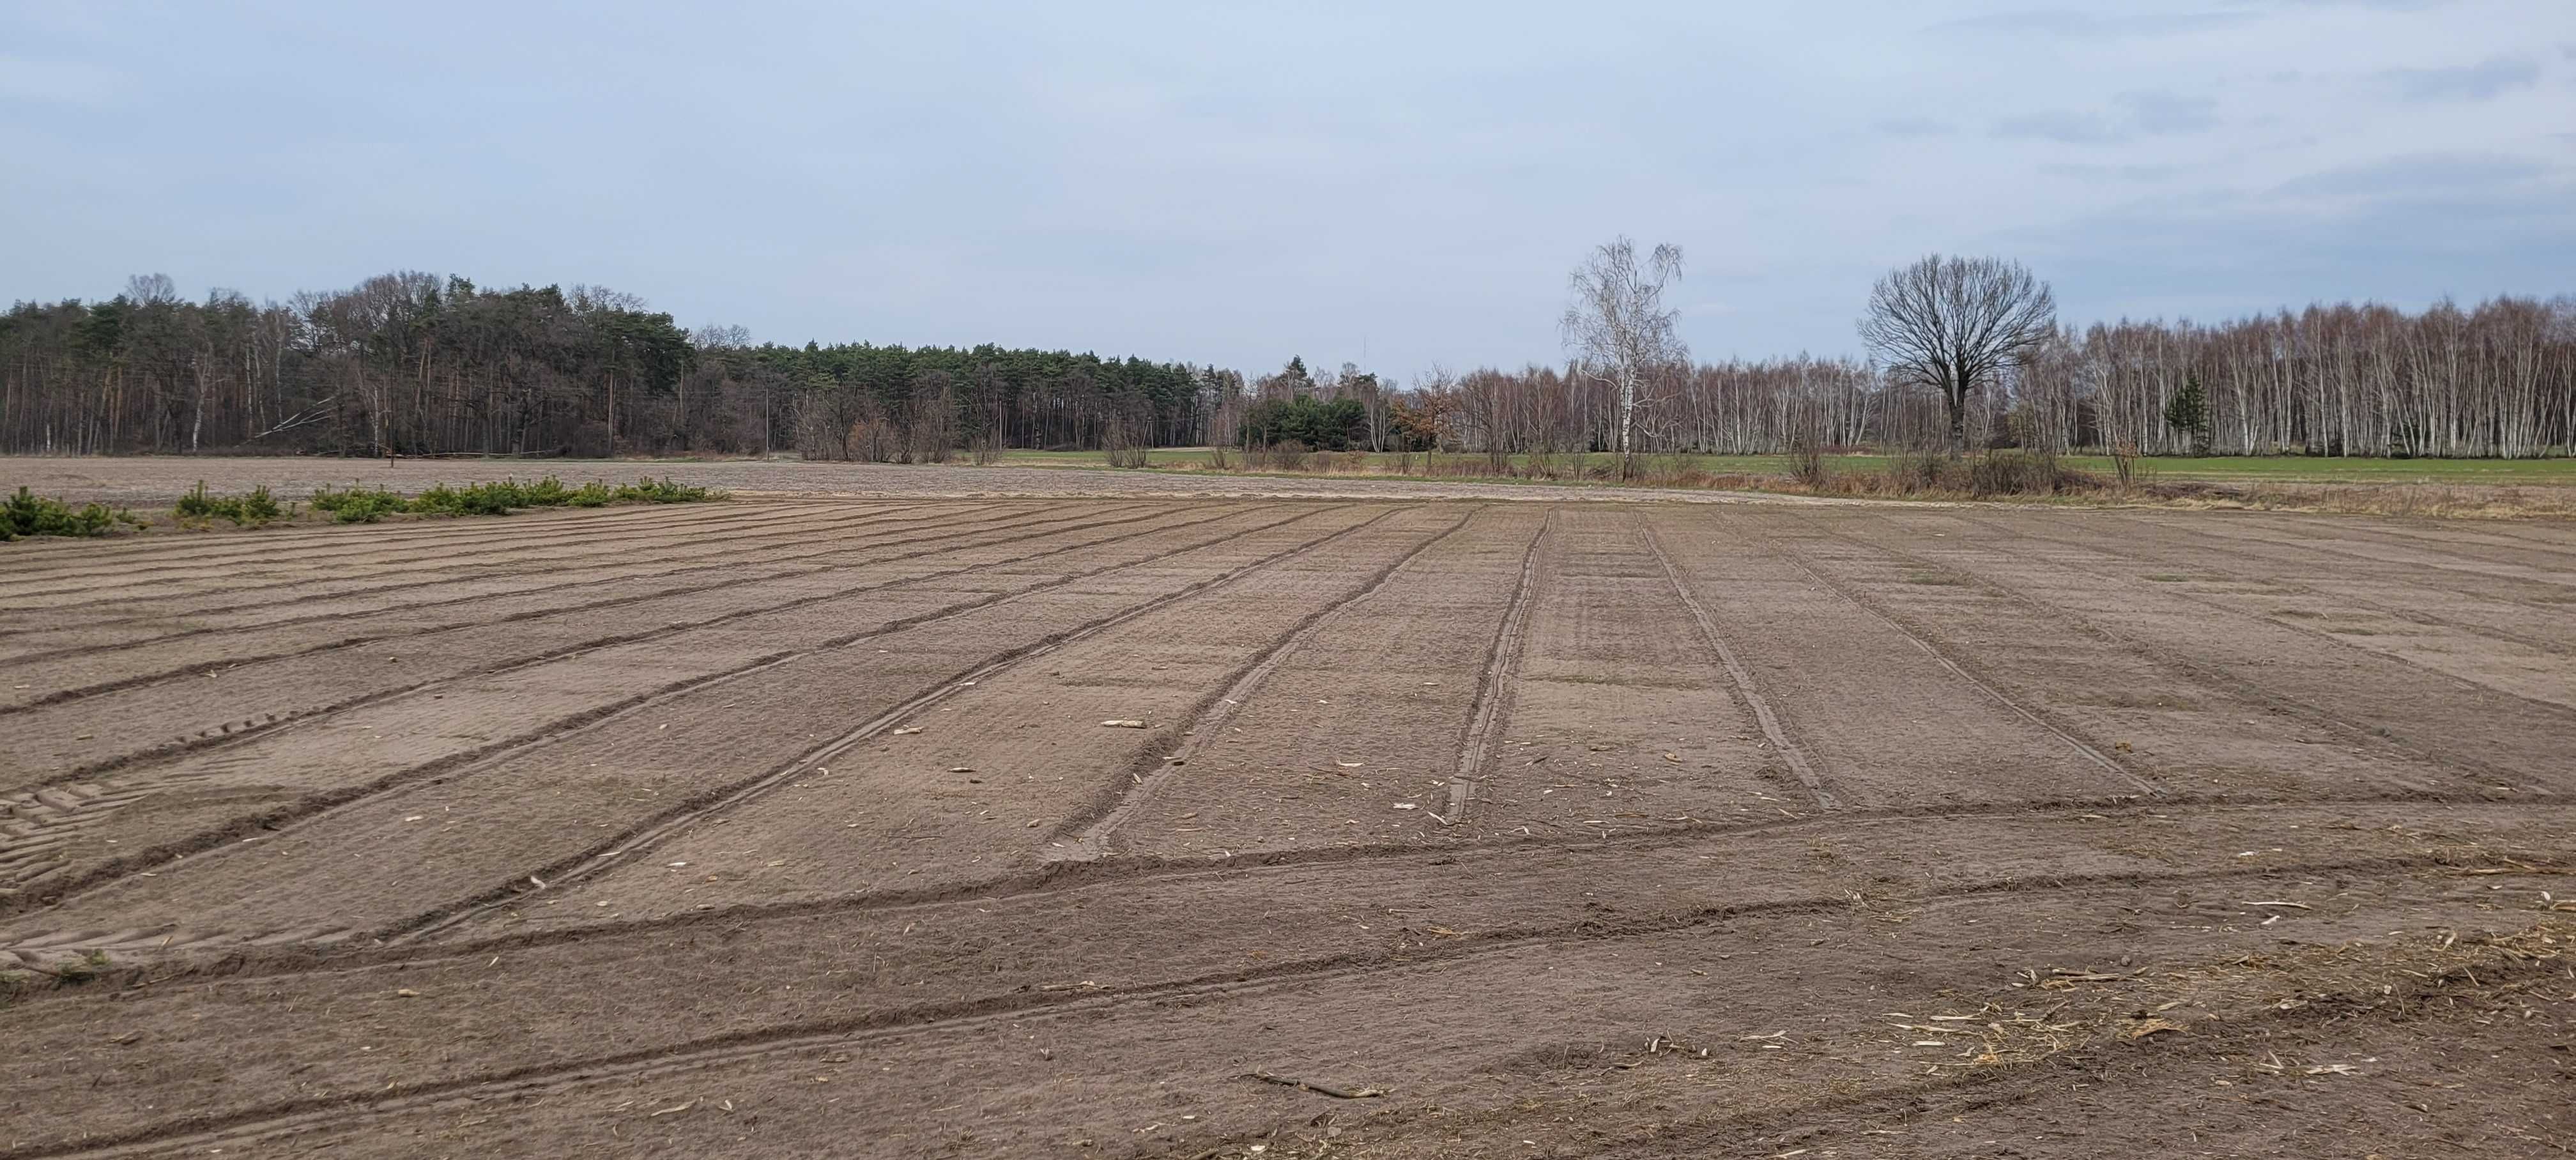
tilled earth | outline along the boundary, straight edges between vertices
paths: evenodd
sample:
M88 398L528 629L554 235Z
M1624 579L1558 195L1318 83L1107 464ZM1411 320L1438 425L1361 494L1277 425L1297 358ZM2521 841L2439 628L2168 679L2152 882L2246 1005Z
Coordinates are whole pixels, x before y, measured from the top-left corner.
M2576 528L2209 513L1586 501L1509 488L1511 498L806 498L0 548L0 1081L0 1156L208 1155L1459 1156L2558 1156L2576 1147Z

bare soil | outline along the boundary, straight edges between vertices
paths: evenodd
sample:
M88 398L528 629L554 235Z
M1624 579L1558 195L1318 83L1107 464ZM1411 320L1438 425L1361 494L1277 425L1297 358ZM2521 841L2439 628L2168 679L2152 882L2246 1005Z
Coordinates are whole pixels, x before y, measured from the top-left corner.
M1589 491L1287 482L1351 495L1164 494L1158 488L1270 484L1115 473L720 463L678 473L766 498L485 519L8 545L0 569L0 1156L281 1155L1384 1156L2562 1156L2576 1146L2576 620L2576 535L2560 524L2473 525L2293 515L1910 506L1591 502ZM163 461L21 461L96 477L37 489L141 505L155 488L486 479L526 465ZM953 480L1008 478L985 496L900 495Z

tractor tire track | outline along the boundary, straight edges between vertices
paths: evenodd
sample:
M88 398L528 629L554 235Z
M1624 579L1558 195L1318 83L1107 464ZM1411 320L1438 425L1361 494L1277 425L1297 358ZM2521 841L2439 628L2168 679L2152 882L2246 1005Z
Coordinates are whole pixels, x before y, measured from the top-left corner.
M0 914L10 913L6 895L40 885L67 865L43 852L56 850L121 807L155 794L206 782L219 771L223 758L192 768L147 770L121 777L114 772L138 761L157 759L165 763L198 752L268 736L281 729L312 724L338 714L464 680L494 677L620 645L639 643L748 616L788 610L826 600L936 580L1074 551L1112 545L1159 532L1186 528L1241 514L1246 508L1235 505L1209 517L925 575L858 586L777 605L735 610L697 622L675 624L589 641L459 673L347 699L299 712L277 713L139 754L84 767L20 792L0 796L0 816L15 819L0 826ZM1160 512L1124 520L1095 522L1086 529L1167 517ZM99 791L84 795L77 789L83 785Z
M769 654L731 668L678 681L549 721L545 725L405 768L357 785L306 795L286 806L245 817L187 839L123 855L86 873L47 885L61 891L39 906L23 893L0 893L0 915L31 913L63 906L125 878L226 846L234 840L298 824L423 779L463 773L543 747L598 723L813 654L838 649L879 636L976 612L1011 600L1069 585L1106 573L1154 563L1148 559L1103 566L1006 593L990 594L832 638L817 646ZM106 805L57 812L51 826L39 817L29 819L35 834L27 842L53 848L115 807ZM1162 532L1192 527L1242 514L1239 508L1205 518L1035 555L1118 544ZM1308 511L1185 546L1182 550L1206 547L1320 514ZM145 783L154 791L170 788L182 779ZM119 791L137 787L120 781ZM0 850L15 851L14 840ZM137 799L123 796L118 805Z
M504 529L437 519L359 527L331 524L262 529L256 537L244 532L183 533L124 544L85 544L51 553L53 560L14 577L13 582L124 575L129 563L161 568L216 566L242 560L320 562L365 554L388 545L400 548L477 546L496 537L506 542L545 538L568 529L624 531L633 526L668 527L699 524L739 515L742 508L767 506L775 513L792 509L810 514L831 509L831 501L736 500L688 509L686 515L661 505L635 504L599 509L519 509ZM888 500L876 501L893 507L920 506L931 501ZM734 509L721 516L707 507Z
M597 583L653 579L739 565L740 546L701 550L689 549L657 559L663 561L715 558L714 562L650 571L586 576L535 583L501 592L474 592L463 596L345 611L283 616L245 624L197 627L114 642L85 642L0 656L0 660L22 662L114 649L140 647L217 631L260 630L385 612L397 609L438 607L463 602L539 595ZM346 601L445 585L475 585L525 578L545 570L527 569L512 573L450 575L320 593L277 594L273 589L269 598L233 604L145 613L61 626L0 630L0 637L24 637L40 633L79 634L168 620L173 616L197 618L284 608L300 600ZM883 523L912 524L938 520L942 513L933 512L915 516L858 516L778 542L780 546L844 544L850 532ZM845 549L827 547L781 559L806 558ZM309 583L334 585L342 580L325 577ZM612 554L624 558L636 557L638 548ZM607 571L636 565L598 564ZM744 538L761 543L757 535Z
M1738 695L1753 713L1773 751L1779 753L1819 810L1839 810L1841 805L1781 721L1736 653L1728 646L1713 617L1695 597L1671 561L1650 524L1642 529L1642 540L1698 628L1703 639L1721 663Z
M2288 589L2327 601L2363 607L2390 618L2413 624L2436 626L2561 656L2576 652L2565 645L2495 627L2391 605L2347 592L2320 590L2295 580L2270 576L2251 576L2197 560L2186 565L2194 571L2204 572L2245 584ZM1963 514L1955 514L1963 523L2022 539L2055 544L2103 556L2116 557L2144 567L2164 568L2182 566L2175 558L2151 559L2106 541L2093 541L2012 529L1992 521ZM2173 594L2239 615L2294 628L2305 628L2230 606L2179 589ZM2427 585L2433 591L2450 596L2498 600L2497 596ZM2120 578L2088 569L2079 569L2108 578Z
M15 614L41 613L63 618L98 613L99 619L80 622L79 627L97 627L123 623L137 617L115 614L129 607L182 601L215 600L256 592L269 596L268 603L311 596L338 596L337 592L299 592L294 589L421 576L451 582L479 579L492 580L545 572L579 562L620 559L670 543L713 555L724 544L775 534L774 523L820 530L881 518L882 511L840 512L826 510L754 516L749 526L731 525L732 531L691 535L709 521L693 520L680 529L656 526L599 537L558 536L557 545L568 550L549 556L541 543L490 559L480 552L439 551L383 567L352 568L325 560L309 566L287 562L271 568L224 572L224 578L244 581L202 587L149 590L150 585L73 585L41 594L23 594L10 610ZM5 635L16 636L39 630L12 626ZM596 543L626 545L587 550Z
M164 681L395 640L412 639L548 618L836 571L848 564L810 564L759 575L731 577L703 584L661 588L577 604L528 609L485 620L439 625L407 631L357 635L305 647L221 658L59 690L0 709L0 719L64 702ZM989 547L1064 533L1062 525L1083 518L1072 516L1039 524L1021 522L1007 527L1013 534L976 542L971 537L997 531L989 523L960 533L952 527L921 536L878 540L863 545L771 559L799 559L870 552L927 543L927 548L859 562L864 568L896 563L950 551ZM792 608L810 601L800 600L755 607L694 622L673 624L673 632L718 623L741 616ZM97 653L157 645L179 637L164 637L120 646L70 651L94 657ZM1088 527L1113 526L1170 515L1169 508L1127 518L1093 521ZM182 636L232 632L255 634L274 630L275 623L246 628L213 628ZM380 611L339 615L391 615L455 602L439 601ZM604 639L608 644L660 634L656 632ZM864 585L838 594L870 590Z
M81 763L32 783L37 786L106 774L144 762L165 761L267 735L283 727L323 720L333 715L464 680L494 677L612 647L650 641L747 617L792 610L813 603L968 574L982 568L1019 563L1092 547L1111 545L1159 531L1192 526L1241 513L1240 506L1213 516L1109 538L916 576L861 585L818 596L796 598L782 604L733 610L693 622L667 623L653 628L573 643L539 653L299 709L266 712L235 725L230 722L148 748ZM927 549L868 563L892 563L967 547L989 547L1064 534L1063 528L1047 530L971 544L937 543ZM1139 516L1092 522L1082 530L1168 518L1169 510ZM452 627L460 631L531 619L551 613L535 613ZM669 593L658 593L603 602L611 607ZM347 646L343 643L284 655L295 656ZM793 576L832 570L827 567L789 574Z
M2511 564L2531 558L2555 561L2538 567L2560 567L2576 562L2576 544L2519 534L2548 528L2555 521L2447 520L2439 517L2293 516L2283 513L2276 527L2288 533L2325 531L2368 544L2451 555L2488 564ZM2407 534L2410 528L2429 533L2437 531L2451 535ZM2314 541L2303 537L2297 544L2303 548ZM2289 543L2283 539L2271 539L2266 542Z
M1831 578L1783 545L1778 554L1802 573L1818 589L1838 597L1887 626L1951 674L2054 737L2105 773L2147 795L2160 796L2165 790L2153 780L2125 766L2083 740L2047 713L2012 697L1962 662L1954 650L1937 645L1921 627L1860 594L1856 587Z
M1320 535L1032 644L991 656L842 734L808 750L763 774L656 814L607 839L531 872L528 879L545 878L548 887L565 885L611 867L610 857L623 858L646 850L709 815L748 802L831 757L895 727L940 700L1031 660L1212 590L1329 541L1352 535L1392 516L1397 509L1390 508L1365 521ZM380 929L376 936L390 943L429 937L523 895L518 876L502 885L470 899ZM1310 513L1240 532L1235 538L1309 517Z
M1416 545L1374 573L1363 587L1303 618L1221 688L1193 708L1181 742L1168 756L1154 760L1151 771L1129 769L1130 787L1114 791L1094 810L1059 822L1050 836L1073 839L1076 845L1059 854L1052 847L1041 856L1047 862L1093 862L1108 856L1111 839L1135 814L1154 799L1176 774L1287 659L1318 637L1337 613L1364 604L1415 558L1465 529L1485 509L1477 508L1446 529Z
M299 1135L352 1130L388 1115L534 1097L609 1082L625 1082L758 1061L799 1051L840 1049L935 1033L948 1035L1035 1018L1097 1017L1146 1005L1173 1008L1203 1002L1241 999L1322 982L1439 974L1463 964L1555 946L1580 946L1686 932L1754 918L1835 912L1850 906L1846 895L1823 895L1694 907L1627 921L1591 920L1495 929L1413 949L1347 951L1171 980L1070 991L1027 990L881 1010L860 1016L774 1024L655 1047L432 1081L390 1093L309 1097L177 1119L69 1146L31 1150L22 1156L90 1160L278 1141ZM2062 876L2042 882L2011 878L1951 884L1908 898L1926 904L2041 892L2071 894L2276 877L2284 873L2394 875L2451 864L2436 856L2381 856L2281 867Z
M1510 717L1535 589L1534 576L1541 549L1557 522L1558 512L1551 508L1525 551L1512 595L1480 670L1475 705L1462 729L1445 812L1431 815L1445 827L1461 823L1471 800L1473 786L1484 782L1493 759L1492 743L1502 723Z
M2559 574L2529 565L2519 565L2472 557L2466 564L2433 560L2406 562L2415 567L2493 581L2500 580L2561 586L2576 586L2576 577L2564 578ZM2311 538L2299 538L2293 546L2323 555L2340 556L2382 566L2395 562L2388 558L2337 546L2332 543ZM2565 606L2501 593L2487 593L2490 597L2549 611L2561 610ZM2441 556L2441 551L2417 545L2406 545L2428 556ZM2151 526L2171 527L2152 517L2140 517ZM2300 523L2285 521L2276 527L2284 530L2301 527Z
M2264 615L2175 586L2161 594L2206 607L2230 617L2292 631L2376 659L2393 661L2467 692L2512 698L2547 713L2576 718L2576 707L2468 679L2395 652L2369 648L2345 636L2289 617ZM2502 631L2456 623L2422 613L2404 614L2361 598L2340 594L2316 593L2326 599L2371 608L2390 618L2410 623L2431 623L2561 656L2567 655L2566 648ZM2117 575L2061 559L2052 562L2082 574L2106 580L2123 579ZM1961 515L1962 522L1996 531L2006 531L1985 521ZM2249 583L2281 585L2281 581L2239 578ZM2048 542L2082 545L2048 537L2024 536ZM2195 564L2194 568L2231 575L2223 569Z
M166 586L190 579L256 581L330 566L336 561L357 558L393 566L455 560L455 547L475 547L477 559L506 564L523 563L519 554L562 544L564 532L578 526L517 534L518 529L495 529L481 538L467 536L428 545L416 554L382 553L375 544L343 544L347 550L321 554L285 555L270 551L206 561L16 578L16 583L76 581L61 587L38 589L14 588L0 594L19 598ZM685 518L666 518L633 530L614 528L578 540L581 545L617 544L710 525L728 528L765 529L774 524L792 524L807 517L846 514L818 504L808 508L745 515L739 511L717 515L692 507ZM261 583L242 583L198 591L148 592L132 596L105 595L75 607L143 599L161 599L261 587ZM414 569L389 566L376 574L391 574ZM165 576L158 573L210 573L204 576ZM241 561L257 561L260 567L235 567ZM495 567L495 573L515 570ZM899 510L889 507L875 514Z
M201 986L186 980L201 967L208 982L361 972L590 942L653 937L691 930L929 911L966 902L991 903L1087 892L1113 893L1191 883L1258 879L1345 867L1383 876L1410 864L1422 874L1453 873L1459 865L1505 864L1535 852L1616 850L1639 854L1725 839L1813 831L1841 833L1987 820L2100 818L2109 820L2247 814L2353 806L2437 805L2452 813L2493 813L2515 821L2528 817L2534 803L2399 792L2326 796L2286 803L2177 795L2145 803L2136 795L1998 802L1980 806L1926 805L1862 808L1734 822L1695 821L1597 836L1537 836L1488 840L1468 847L1427 848L1414 842L1352 845L1202 858L1133 857L1049 860L1033 870L922 889L731 905L708 910L472 938L375 940L318 960L282 935L291 929L358 934L349 928L280 926L241 933L176 937L160 928L51 932L0 946L0 962L13 953L29 964L94 949L129 955L209 947L225 952L220 960L155 959L156 986ZM2323 867L2325 863L2296 861L2246 869L2289 875ZM2576 873L2576 864L2516 863L2526 873Z
M2519 776L2464 754L2438 754L2390 736L2377 727L2307 701L2272 692L2224 670L2200 663L2167 648L2103 626L2090 618L2049 601L1946 566L1930 558L1818 526L1819 533L1863 549L1905 561L1927 572L1959 576L1977 591L2038 614L2091 639L2123 648L2205 687L2222 690L2337 735L2350 744L2397 753L2429 767L2458 774L2465 769L2493 784L2518 785ZM2520 791L2542 797L2544 792L2526 788Z

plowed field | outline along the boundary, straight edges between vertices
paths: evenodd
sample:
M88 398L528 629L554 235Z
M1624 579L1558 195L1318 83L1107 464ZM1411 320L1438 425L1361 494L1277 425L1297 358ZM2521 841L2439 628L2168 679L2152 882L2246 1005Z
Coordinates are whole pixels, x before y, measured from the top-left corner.
M0 972L0 1155L1620 1156L2565 1155L2576 1135L2576 528L2237 514L1900 506L1554 502L1534 488L1508 498L810 498L0 547Z

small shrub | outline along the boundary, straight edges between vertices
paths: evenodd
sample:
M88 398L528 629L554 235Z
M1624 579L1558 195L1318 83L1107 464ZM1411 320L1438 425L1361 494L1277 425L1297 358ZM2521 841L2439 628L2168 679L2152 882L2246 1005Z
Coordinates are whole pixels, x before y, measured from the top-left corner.
M326 486L315 491L311 506L343 523L377 523L386 515L403 514L446 516L503 515L522 508L547 507L597 508L613 503L677 503L719 500L725 493L668 479L641 478L636 484L613 486L594 480L575 488L550 474L532 483L508 480L462 485L437 484L409 498L384 487L336 489ZM250 525L293 513L279 508L264 485L241 498L207 495L202 483L177 504L180 516L190 518L227 517Z
M646 475L636 484L620 486L613 493L614 500L620 502L680 503L705 501L724 498L722 492L698 486L681 484L668 478L658 481Z
M190 492L179 498L175 505L175 514L185 518L206 518L217 514L217 506L220 501L207 493L205 483L201 479Z
M232 517L237 524L255 525L282 518L288 513L275 500L267 485L259 485L237 502L237 514Z
M1969 471L1970 492L1981 498L1999 495L2051 495L2098 486L2098 481L2088 474L2065 467L2052 453L2041 451L1991 453L1975 461Z
M2135 443L2124 439L2114 444L2109 450L2113 462L2118 485L2125 492L2136 484L2136 467L2139 456L2139 450Z
M104 535L116 522L141 523L129 513L94 503L75 509L60 500L35 496L24 486L0 505L0 542L35 536L87 537Z
M175 503L174 510L182 519L204 519L223 518L243 527L256 527L290 514L277 503L267 485L258 485L243 496L210 495L203 480Z
M1956 472L1957 461L1943 454L1926 452L1907 456L1899 460L1890 470L1899 491L1908 492L1942 490Z
M468 515L505 515L515 508L533 506L528 499L528 489L512 481L503 481L454 487L441 484L428 488L410 501L409 510L417 514L461 516Z
M333 513L339 523L376 523L386 514L397 514L407 510L407 500L385 488L334 490L325 485L314 494L310 502L316 510Z
M566 486L559 477L549 475L522 489L522 498L528 506L544 507L569 505L574 491Z
M1792 473L1799 483L1813 489L1822 490L1828 482L1828 474L1822 449L1819 443L1802 435L1793 441L1790 450Z

